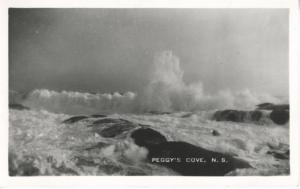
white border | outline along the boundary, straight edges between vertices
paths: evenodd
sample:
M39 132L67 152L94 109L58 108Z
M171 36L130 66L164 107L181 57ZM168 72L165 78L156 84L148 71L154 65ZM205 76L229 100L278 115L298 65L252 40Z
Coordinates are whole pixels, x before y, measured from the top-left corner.
M300 105L299 94L300 96L300 87L299 83L300 79L299 52L299 4L297 0L193 0L114 0L104 0L100 1L92 0L16 0L12 1L4 0L0 0L0 21L1 25L0 36L0 41L1 49L0 54L1 58L0 91L1 98L0 99L0 147L1 151L0 156L0 186L22 187L27 186L79 186L83 187L90 186L99 186L103 187L112 186L118 187L129 186L148 186L157 187L170 186L174 187L205 186L219 186L223 187L228 186L271 186L275 187L284 186L299 186L300 169L299 162L300 158L299 153L300 142L299 141L300 113L299 109ZM289 32L289 47L290 92L291 115L290 128L291 168L291 176L252 176L216 177L209 177L155 176L83 176L67 177L63 176L59 177L52 176L48 177L8 177L7 173L8 167L8 104L8 7L14 7L27 8L31 7L40 8L120 8L288 8L290 13Z

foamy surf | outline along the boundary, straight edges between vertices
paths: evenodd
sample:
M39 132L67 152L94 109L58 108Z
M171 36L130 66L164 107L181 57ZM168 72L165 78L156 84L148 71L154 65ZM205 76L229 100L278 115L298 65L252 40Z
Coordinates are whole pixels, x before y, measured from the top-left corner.
M127 131L123 134L116 137L106 138L92 131L87 125L100 118L90 118L70 124L65 124L62 122L70 117L70 115L52 113L47 111L25 110L10 110L9 148L11 172L17 175L27 175L22 171L30 169L32 173L37 173L40 175L177 175L179 174L170 169L149 163L144 159L147 155L147 149L137 146L133 141ZM197 113L187 117L183 117L186 113L180 113L160 115L142 114L116 114L108 115L109 118L116 119L124 119L136 124L146 125L164 135L170 141L183 141L210 150L227 154L234 154L235 156L248 162L253 167L246 169L238 169L227 174L232 175L284 175L289 173L289 163L288 159L276 159L270 152L275 149L278 151L284 151L289 149L289 129L288 125L280 126L274 124L266 125L258 125L250 123L218 122L206 119L207 114L201 113ZM212 135L211 130L216 130L221 135L217 136Z

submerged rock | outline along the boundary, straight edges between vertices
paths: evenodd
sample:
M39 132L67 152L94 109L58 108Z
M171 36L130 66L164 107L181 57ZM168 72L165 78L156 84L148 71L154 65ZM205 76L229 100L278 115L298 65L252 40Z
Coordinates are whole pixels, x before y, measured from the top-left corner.
M289 120L289 111L285 110L273 110L270 115L270 119L275 123L281 125L286 124Z
M67 119L63 121L63 123L70 124L77 122L81 120L86 119L89 117L87 116L74 116L72 117Z
M138 129L132 132L131 137L133 138L135 143L140 146L145 147L149 147L154 145L158 145L159 144L167 141L167 139L163 135L156 131L152 129L148 128L140 128L142 129Z

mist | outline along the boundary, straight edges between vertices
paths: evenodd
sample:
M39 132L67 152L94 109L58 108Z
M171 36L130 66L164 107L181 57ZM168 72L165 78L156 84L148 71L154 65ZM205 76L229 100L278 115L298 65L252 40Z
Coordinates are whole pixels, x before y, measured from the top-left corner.
M249 90L255 92L269 93L276 96L288 96L288 11L283 9L157 9L9 9L9 86L11 90L26 92L43 88L58 91L64 90L97 93L107 93L119 92L123 93L127 91L141 92L147 84L154 56L165 50L170 50L179 57L184 75L182 79L187 85L201 81L203 89L210 93L217 93L224 90L235 91Z

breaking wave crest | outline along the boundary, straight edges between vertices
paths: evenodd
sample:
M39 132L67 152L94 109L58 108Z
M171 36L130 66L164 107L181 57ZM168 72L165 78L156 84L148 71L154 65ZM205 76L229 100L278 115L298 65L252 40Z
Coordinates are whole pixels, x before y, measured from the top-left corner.
M154 59L154 63L151 70L148 85L144 88L140 94L133 92L127 92L123 94L116 92L112 94L107 93L101 94L95 94L75 92L65 91L60 92L43 89L38 89L31 92L22 102L25 105L35 109L45 109L54 112L72 114L95 113L111 113L115 112L120 113L139 113L152 111L163 112L186 111L194 111L220 109L228 108L243 109L253 109L258 104L263 102L282 103L282 100L267 94L258 94L246 89L242 91L233 92L229 90L222 90L212 95L205 93L201 82L186 84L183 80L184 73L180 66L179 58L173 55L171 51L165 51L156 55Z
M45 89L40 90L35 90L29 94L23 103L27 106L36 109L46 109L46 110L58 113L75 114L83 114L81 113L90 114L96 113L125 112L133 112L132 105L136 97L136 93L128 92L122 95L120 93L108 94L109 93L101 94L95 94L75 92L70 92L66 91L58 92Z

